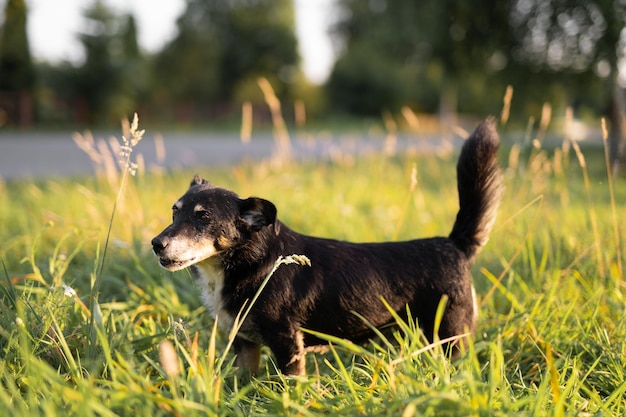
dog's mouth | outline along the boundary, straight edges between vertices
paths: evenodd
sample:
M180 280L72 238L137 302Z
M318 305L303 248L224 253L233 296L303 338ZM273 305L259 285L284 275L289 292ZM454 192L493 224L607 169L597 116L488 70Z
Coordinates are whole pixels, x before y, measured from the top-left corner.
M181 260L171 259L160 257L159 260L160 265L164 268L171 271L175 271L179 270L196 263L196 258L191 259L182 261Z
M166 248L153 248L153 253L158 257L160 265L165 269L172 271L178 271L203 261L208 258L218 255L218 253L212 245L206 245L200 250L191 248L170 248L170 250L163 250Z

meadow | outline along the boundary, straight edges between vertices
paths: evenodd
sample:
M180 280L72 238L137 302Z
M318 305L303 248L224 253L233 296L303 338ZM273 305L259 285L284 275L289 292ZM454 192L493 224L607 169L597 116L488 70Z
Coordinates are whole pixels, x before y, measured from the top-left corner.
M127 143L123 170L101 163L96 175L79 178L50 178L0 183L0 379L0 406L12 416L170 416L370 415L383 416L618 416L626 414L626 292L623 259L623 215L626 211L626 178L609 176L602 146L579 147L564 138L554 146L533 145L527 136L504 129L501 153L506 189L492 237L473 267L473 278L479 297L480 317L473 343L460 358L450 363L437 346L426 346L414 322L400 322L392 338L380 337L364 347L329 337L330 353L307 355L307 377L285 377L277 372L269 349L263 348L261 372L252 378L237 371L231 347L232 335L220 333L200 301L195 285L188 271L171 273L159 268L148 242L170 222L170 206L183 193L195 173L244 196L257 195L274 201L282 221L302 233L359 241L399 240L449 234L458 206L456 191L456 152L365 155L339 154L329 161L256 161L218 169L206 167L173 172L133 165L132 142Z

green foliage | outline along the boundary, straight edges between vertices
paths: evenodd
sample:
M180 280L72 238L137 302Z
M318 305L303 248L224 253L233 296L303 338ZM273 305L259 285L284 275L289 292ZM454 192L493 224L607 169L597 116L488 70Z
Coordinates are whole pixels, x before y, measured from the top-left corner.
M35 87L35 70L31 59L27 33L27 6L24 0L9 0L5 3L3 21L0 19L0 127L7 123L14 124L24 127L29 126L33 120L33 95Z
M434 112L439 110L440 102L452 99L454 107L461 113L481 114L494 113L500 106L503 93L507 85L513 85L516 98L523 106L512 109L512 118L523 125L528 114L537 114L544 102L551 103L555 111L562 114L569 105L581 113L592 108L596 115L605 113L614 90L614 78L617 74L616 58L620 50L619 36L625 24L624 5L615 1L525 1L519 0L473 3L461 0L424 1L342 0L340 4L344 11L335 29L335 35L345 46L330 76L328 93L331 101L338 109L367 114L378 113L382 110L393 110L399 105L409 105L421 111ZM368 97L363 106L357 107L363 97Z
M398 322L398 331L364 346L325 336L333 345L329 353L307 355L307 377L289 378L277 374L269 349L262 352L263 369L257 377L245 377L234 368L229 336L220 334L200 302L193 280L187 272L170 273L158 268L148 241L169 222L169 207L183 192L195 172L244 196L259 195L275 201L281 219L300 232L359 241L378 241L448 234L457 209L454 155L360 156L338 153L326 163L244 164L220 170L139 173L122 188L121 176L0 183L0 351L0 404L17 416L92 415L390 415L623 415L626 410L626 319L624 315L623 226L615 213L624 213L626 197L623 178L615 178L613 205L601 150L585 149L586 164L581 167L568 145L554 149L520 148L523 139L513 135L501 153L506 173L506 192L492 238L479 257L473 275L479 296L481 316L473 343L459 360L449 363L436 346L426 346L414 322ZM98 310L87 308L101 264ZM416 187L411 189L411 170L415 166ZM105 258L103 245L108 232L111 236ZM108 221L120 193L111 228Z
M137 106L137 101L141 92L147 88L146 69L137 44L137 33L135 21L132 16L118 16L101 1L97 0L85 13L87 30L79 36L86 54L84 63L77 71L77 99L85 101L87 122L92 123L118 121L128 116Z
M288 110L295 101L306 104L307 115L334 117L343 115L375 116L407 106L420 113L454 112L485 115L498 113L506 87L512 85L518 106L511 107L511 122L524 126L530 113L538 118L544 103L551 102L553 113L561 115L570 107L578 119L608 114L612 160L618 159L623 152L621 120L624 109L617 80L621 33L624 27L624 5L614 0L574 1L514 0L473 4L463 0L342 0L333 34L342 50L324 88L309 84L301 71L294 28L294 0L227 1L217 0L189 0L177 22L178 34L161 50L146 58L138 48L134 17L118 15L100 0L94 0L85 11L85 31L79 35L85 51L85 62L79 65L64 63L37 63L35 96L5 98L1 104L11 121L57 123L72 121L82 125L110 124L140 108L150 120L165 123L211 122L238 119L242 102L251 101L255 106L254 119L269 119L257 81L260 76L268 79ZM9 0L4 32L25 35L3 36L0 42L0 67L10 62L1 56L19 56L20 70L12 69L10 77L0 76L0 90L34 83L24 26L25 12L24 1ZM36 113L17 114L35 101Z
M353 80L361 80L361 86L381 84L379 80L384 79L389 88L380 100L371 99L373 106L367 113L379 112L383 109L393 109L399 105L411 105L423 111L437 112L441 94L466 94L463 100L458 100L459 110L463 112L485 112L502 100L493 91L504 91L505 83L493 79L494 69L490 63L491 56L510 47L510 38L507 34L507 15L509 2L473 4L453 0L416 2L408 1L378 1L347 0L340 2L346 12L336 27L336 34L347 45L331 74L329 94L333 97L332 102L342 106L347 98L356 97ZM345 68L357 67L364 66L366 70L358 78L351 74L351 79L345 76ZM387 68L384 72L366 71L374 65ZM363 64L362 56L371 56L369 68ZM380 97L380 89L372 88L371 97ZM361 87L360 96L368 95L368 90ZM479 88L489 83L489 88Z
M366 46L361 47L355 46L337 61L326 88L330 98L337 108L350 114L365 115L379 115L382 108L394 111L398 111L407 97L402 93L406 91L402 83L402 78L399 69L390 64L383 53L370 51Z
M30 50L26 31L27 13L27 8L24 0L7 0L4 12L4 20L0 29L0 91L9 92L31 91L34 86L35 78L34 69L30 54Z
M196 116L195 112L205 110L213 106L230 104L243 97L250 98L250 94L242 94L242 89L249 93L248 84L256 85L257 78L263 76L272 79L274 88L281 97L289 97L298 69L299 60L294 29L293 5L291 0L245 2L241 1L227 2L212 0L195 0L187 2L187 8L177 22L178 34L155 58L159 100L173 100L186 106L182 110L187 118ZM261 97L257 86L256 96Z

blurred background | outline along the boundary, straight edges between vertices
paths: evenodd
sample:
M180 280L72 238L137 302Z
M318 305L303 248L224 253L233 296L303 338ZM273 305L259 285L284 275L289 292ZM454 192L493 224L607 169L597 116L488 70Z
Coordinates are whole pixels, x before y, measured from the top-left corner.
M281 102L286 123L295 123L298 111L307 123L347 123L364 118L379 118L383 114L398 115L409 108L415 115L432 115L435 121L444 114L484 115L500 114L508 85L515 94L508 123L525 127L532 118L539 120L547 102L556 122L569 111L578 120L598 123L599 117L608 117L613 155L620 153L624 107L624 32L626 3L622 0L513 0L474 2L463 0L207 0L131 1L109 0L0 0L0 129L118 126L120 120L138 112L144 126L172 127L191 126L236 126L241 120L242 104L250 102L256 124L271 121L257 79L267 78Z

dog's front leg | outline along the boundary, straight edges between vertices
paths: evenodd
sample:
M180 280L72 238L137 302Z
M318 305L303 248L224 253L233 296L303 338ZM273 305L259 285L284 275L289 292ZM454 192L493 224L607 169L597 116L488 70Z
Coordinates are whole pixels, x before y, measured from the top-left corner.
M278 367L283 374L292 375L305 375L305 354L302 331L298 330L294 332L286 334L276 334L269 344L270 348L276 357Z
M236 365L241 369L254 375L258 371L260 363L260 345L238 337L236 337L233 344L236 356Z

